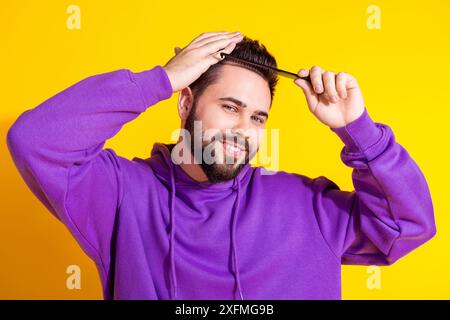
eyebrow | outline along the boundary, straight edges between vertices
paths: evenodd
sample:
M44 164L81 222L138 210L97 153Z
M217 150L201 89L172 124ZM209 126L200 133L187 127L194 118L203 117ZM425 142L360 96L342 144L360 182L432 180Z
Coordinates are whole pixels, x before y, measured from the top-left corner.
M217 99L219 100L226 101L230 101L243 108L245 108L248 106L245 103L233 97L224 97ZM258 111L254 112L258 115L263 116L266 118L267 121L268 117L269 117L267 112L258 110Z

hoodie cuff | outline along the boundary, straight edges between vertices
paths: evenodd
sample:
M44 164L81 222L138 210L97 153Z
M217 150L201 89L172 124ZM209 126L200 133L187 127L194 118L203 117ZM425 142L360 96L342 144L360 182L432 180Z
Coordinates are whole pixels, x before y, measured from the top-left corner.
M365 108L363 113L356 119L350 123L342 127L336 128L329 128L336 133L346 146L346 151L351 153L364 152L376 143L382 136L382 131L371 118L368 113L367 108Z
M131 78L139 87L141 91L146 106L149 106L155 104L160 101L170 98L173 94L173 90L169 79L167 74L165 70L162 66L158 65L151 69L139 72L130 72Z

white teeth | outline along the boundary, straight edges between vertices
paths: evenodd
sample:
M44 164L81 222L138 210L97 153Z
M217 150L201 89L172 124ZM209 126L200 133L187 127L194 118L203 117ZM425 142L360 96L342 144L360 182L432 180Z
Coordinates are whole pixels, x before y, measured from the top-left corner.
M234 146L231 146L231 150L235 151L239 151L239 149Z
M236 151L240 151L240 148L237 147L233 145L228 144L228 146L229 146L231 150Z
M225 147L227 151L227 153L234 154L239 154L243 151L238 147L236 147L236 146L229 143L228 144L227 142Z

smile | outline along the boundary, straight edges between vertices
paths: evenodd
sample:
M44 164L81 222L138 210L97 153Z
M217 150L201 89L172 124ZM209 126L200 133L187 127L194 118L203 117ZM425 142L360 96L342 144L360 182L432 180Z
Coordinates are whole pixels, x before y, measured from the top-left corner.
M241 154L245 152L245 149L240 147L237 145L233 143L231 143L225 142L227 143L223 143L224 148L226 153L227 154L231 156L237 157L241 155Z

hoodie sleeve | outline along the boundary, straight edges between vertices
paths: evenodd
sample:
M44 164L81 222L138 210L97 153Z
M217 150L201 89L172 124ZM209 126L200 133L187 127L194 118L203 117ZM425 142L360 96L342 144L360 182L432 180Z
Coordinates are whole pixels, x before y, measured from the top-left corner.
M172 94L171 84L163 67L157 66L152 69L134 73L127 69L122 69L85 78L50 98L34 108L23 112L14 123L7 133L7 144L13 160L20 174L32 192L56 218L65 224L87 254L102 268L108 268L111 236L113 232L115 215L122 198L122 163L129 160L120 157L111 149L103 149L106 140L117 134L124 124L134 119L152 105L162 100L170 98Z
M344 127L330 129L337 134L344 143L340 156L344 164L352 168L352 179L355 190L351 192L341 191L335 183L323 176L313 179L314 198L313 202L315 214L321 231L330 248L343 264L366 265L389 265L432 238L436 232L433 205L426 181L420 169L404 148L396 142L390 126L373 122L366 109L360 117Z

